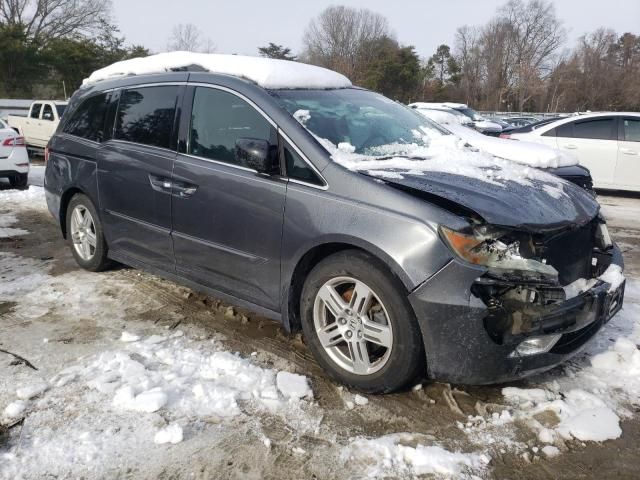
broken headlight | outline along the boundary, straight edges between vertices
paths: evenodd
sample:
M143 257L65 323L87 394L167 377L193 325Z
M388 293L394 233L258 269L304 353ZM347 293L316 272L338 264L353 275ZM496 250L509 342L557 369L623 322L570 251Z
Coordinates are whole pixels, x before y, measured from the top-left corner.
M523 257L520 252L520 241L504 241L507 231L485 226L474 228L473 233L462 233L440 226L442 237L457 256L470 263L487 267L491 271L498 274L518 274L533 279L542 277L548 280L557 280L559 274L555 268L540 261Z

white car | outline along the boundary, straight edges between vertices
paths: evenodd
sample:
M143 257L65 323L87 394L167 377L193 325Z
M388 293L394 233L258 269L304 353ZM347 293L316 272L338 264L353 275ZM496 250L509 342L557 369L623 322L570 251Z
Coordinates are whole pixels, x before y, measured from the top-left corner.
M7 125L4 121L0 120L0 178L7 178L13 188L27 188L29 168L29 159L24 138L18 134L15 130Z
M583 114L566 118L548 124L526 133L514 133L510 135L511 139L540 143L570 152L577 156L581 164L591 170L595 188L640 191L640 113L607 112Z
M465 118L467 121L462 124L471 124L479 131L484 134L497 136L502 130L502 126L497 123L486 119L465 104L454 103L450 102L439 103L429 102L418 102L408 105L412 108L420 108L434 110L440 110L459 115Z
M473 129L460 124L454 116L438 109L420 108L414 108L418 113L432 120L462 139L471 146L498 157L539 168L556 168L577 165L579 160L570 153L562 151L556 148L524 141L518 142L484 135Z

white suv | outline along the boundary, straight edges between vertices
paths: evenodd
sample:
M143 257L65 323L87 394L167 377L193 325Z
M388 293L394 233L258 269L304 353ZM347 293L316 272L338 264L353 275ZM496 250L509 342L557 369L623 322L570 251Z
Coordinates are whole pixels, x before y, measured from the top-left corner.
M510 134L510 138L535 142L570 151L578 157L580 163L591 171L595 188L640 191L640 113L614 112L585 114L566 118L547 124L530 132Z

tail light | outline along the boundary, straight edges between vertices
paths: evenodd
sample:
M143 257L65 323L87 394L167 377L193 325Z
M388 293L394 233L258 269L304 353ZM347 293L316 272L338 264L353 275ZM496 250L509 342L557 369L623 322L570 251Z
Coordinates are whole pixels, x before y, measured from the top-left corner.
M50 151L48 146L46 146L44 152L44 161L46 165L48 162Z
M14 146L12 147L21 146L26 146L25 140L23 136L19 136L17 137L11 137L4 140L2 144L4 146Z
M511 135L507 133L503 133L499 135L499 138L506 139L510 139L511 137Z

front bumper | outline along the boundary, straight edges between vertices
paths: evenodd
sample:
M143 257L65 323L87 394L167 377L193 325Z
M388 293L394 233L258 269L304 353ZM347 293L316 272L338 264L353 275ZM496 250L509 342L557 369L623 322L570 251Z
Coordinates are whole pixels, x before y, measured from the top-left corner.
M410 294L409 299L413 307L422 331L427 359L427 370L430 378L456 383L473 384L499 383L516 379L551 368L576 354L581 348L622 306L624 294L624 283L613 292L608 292L610 285L600 281L590 289L574 298L542 307L526 314L517 311L518 328L505 327L497 328L495 322L491 323L492 313L485 304L471 292L474 284L487 270L454 259L430 279ZM551 334L562 334L560 340L549 352L527 356L520 356L512 354L519 343L528 338ZM618 248L614 247L612 262L623 267L623 260Z

